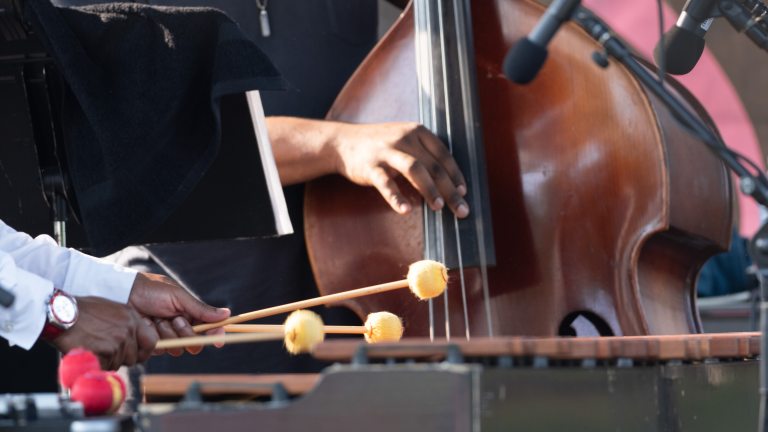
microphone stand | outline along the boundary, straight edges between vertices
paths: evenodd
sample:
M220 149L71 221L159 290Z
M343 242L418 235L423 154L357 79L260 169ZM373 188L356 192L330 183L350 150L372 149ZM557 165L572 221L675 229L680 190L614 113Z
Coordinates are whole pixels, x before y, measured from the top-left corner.
M602 67L608 67L607 56L612 57L622 64L667 106L678 121L697 137L738 176L741 191L763 206L768 206L768 180L762 172L751 173L725 145L720 138L709 129L698 117L693 114L644 67L636 60L620 39L613 35L609 27L592 13L584 8L578 8L572 19L606 49L604 53L596 52L593 56L596 63ZM750 242L750 254L757 269L757 275L760 285L760 330L761 334L760 351L760 402L758 431L768 432L768 418L767 414L768 398L768 329L768 255L768 223L764 223Z

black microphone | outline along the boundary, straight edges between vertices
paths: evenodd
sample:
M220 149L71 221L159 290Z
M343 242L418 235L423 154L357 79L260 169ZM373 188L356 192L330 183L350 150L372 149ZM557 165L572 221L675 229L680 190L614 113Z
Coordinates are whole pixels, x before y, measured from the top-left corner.
M688 74L695 66L702 54L705 46L704 37L715 17L720 15L715 0L687 0L675 27L665 34L664 43L657 44L654 55L657 65L661 63L662 53L667 72L676 75Z
M547 58L547 46L561 26L570 19L580 4L581 0L555 0L547 9L544 15L527 37L517 42L509 51L505 57L503 65L503 70L508 79L519 84L527 84L536 76Z

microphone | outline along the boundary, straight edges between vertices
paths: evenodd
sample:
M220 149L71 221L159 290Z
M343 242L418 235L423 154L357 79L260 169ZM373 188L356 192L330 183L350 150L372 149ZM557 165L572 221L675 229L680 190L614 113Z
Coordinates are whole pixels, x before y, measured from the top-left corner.
M665 34L663 45L658 43L654 52L654 57L657 64L661 63L662 55L668 73L676 75L688 74L695 66L702 54L705 46L704 38L712 23L715 16L719 16L716 0L687 0L675 27Z
M541 19L528 36L517 42L509 51L505 57L503 64L503 70L508 79L519 84L526 84L533 80L543 65L548 55L547 47L551 40L563 24L570 19L580 4L581 0L555 0L548 8Z
M759 0L743 0L738 2L731 0L724 0L719 3L720 12L738 32L743 33L761 49L768 51L768 24L764 18L768 17L768 7Z

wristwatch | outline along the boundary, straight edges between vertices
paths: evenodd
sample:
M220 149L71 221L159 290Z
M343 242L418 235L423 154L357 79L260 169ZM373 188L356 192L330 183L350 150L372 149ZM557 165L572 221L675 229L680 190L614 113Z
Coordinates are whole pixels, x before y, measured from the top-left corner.
M56 288L47 301L47 319L41 335L43 339L51 341L73 326L77 320L78 316L78 309L76 299L72 296Z

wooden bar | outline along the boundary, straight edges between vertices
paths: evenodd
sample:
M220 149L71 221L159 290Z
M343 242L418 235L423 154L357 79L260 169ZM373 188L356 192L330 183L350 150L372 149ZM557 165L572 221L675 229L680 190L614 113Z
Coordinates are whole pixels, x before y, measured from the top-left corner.
M365 349L370 358L444 359L450 346L456 346L465 357L494 357L498 356L531 357L539 356L554 359L573 360L590 358L604 360L623 358L640 360L661 361L671 360L698 361L714 358L753 358L759 354L759 332L706 334L572 338L541 338L519 337L475 338L470 341L459 340L431 342L427 339L404 339L400 342L371 345ZM319 359L329 361L350 361L359 348L360 342L344 340L323 342L316 347L312 355Z
M299 395L307 393L316 385L320 378L319 374L291 374L256 375L244 374L194 374L190 375L180 374L149 374L142 377L143 394L149 399L160 397L182 397L192 383L201 383L201 394L209 396L216 396L237 394L258 397L270 396L271 392L270 386L279 383L283 385L288 393L292 395Z

